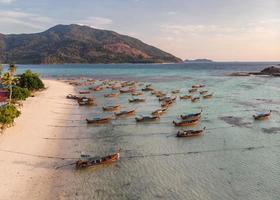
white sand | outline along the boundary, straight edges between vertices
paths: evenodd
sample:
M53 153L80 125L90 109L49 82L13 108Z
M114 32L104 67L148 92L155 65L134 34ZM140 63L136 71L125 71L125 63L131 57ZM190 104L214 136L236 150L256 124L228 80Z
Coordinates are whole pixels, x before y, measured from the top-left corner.
M74 92L74 88L66 83L50 80L44 81L48 89L25 101L22 110L22 115L16 121L16 125L6 130L4 135L0 136L0 199L6 200L29 199L54 199L48 197L55 195L51 192L53 183L58 176L58 173L55 167L66 162L61 160L20 154L21 153L36 155L40 155L66 157L70 157L70 154L60 142L44 139L47 137L65 137L67 134L63 128L54 127L54 125L64 125L76 107L74 102L65 98L66 95ZM55 199L63 199L57 196Z

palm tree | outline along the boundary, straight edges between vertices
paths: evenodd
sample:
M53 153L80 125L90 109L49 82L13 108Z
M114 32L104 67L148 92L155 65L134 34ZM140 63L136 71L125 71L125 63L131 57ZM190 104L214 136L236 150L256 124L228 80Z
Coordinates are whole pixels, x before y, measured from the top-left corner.
M14 64L10 64L9 67L9 71L14 75L16 71L17 68Z
M12 100L12 96L13 84L17 83L16 82L16 80L14 76L14 75L16 71L16 66L14 64L10 64L9 69L9 71L4 74L2 78L3 80L3 84L9 87L9 104L11 104Z

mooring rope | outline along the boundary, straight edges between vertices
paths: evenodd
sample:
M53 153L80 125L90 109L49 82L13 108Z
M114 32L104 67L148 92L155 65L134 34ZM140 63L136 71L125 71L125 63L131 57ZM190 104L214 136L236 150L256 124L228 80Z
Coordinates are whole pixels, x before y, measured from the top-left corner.
M42 158L51 159L67 160L73 160L78 158L74 158L72 157L73 158L67 157L69 158L65 157L52 156L46 155L42 155L27 153L15 151L10 150L0 149L0 152L10 153L15 154L27 156L34 157Z
M117 135L110 136L94 137L95 136L87 137L60 137L62 138L54 137L50 137L44 138L42 139L51 140L81 140L98 139L114 138L123 137L136 137L141 136L146 137L158 135L164 135L171 134L171 135L165 136L168 137L175 136L176 134L177 133L172 133L172 134L170 132L164 132L162 133L155 133L139 134L135 134ZM221 129L232 128L235 126L223 126L225 127L208 128L206 128L206 131Z

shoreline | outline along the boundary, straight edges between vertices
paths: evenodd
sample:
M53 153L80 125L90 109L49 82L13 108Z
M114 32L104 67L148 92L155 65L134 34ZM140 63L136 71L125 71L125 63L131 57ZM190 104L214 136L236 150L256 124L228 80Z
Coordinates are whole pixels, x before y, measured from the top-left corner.
M43 79L47 89L39 93L34 97L30 97L23 103L22 114L16 121L15 126L7 129L4 134L0 136L0 169L1 173L0 176L2 188L0 187L1 200L8 199L48 199L52 195L53 184L60 176L59 170L56 170L55 167L61 165L64 161L59 157L72 157L64 146L63 141L55 141L44 139L50 137L63 137L68 133L60 128L55 127L55 125L67 125L67 120L71 119L71 113L75 110L76 106L73 102L66 99L65 96L70 93L75 93L74 87L60 81ZM57 109L64 112L56 114Z

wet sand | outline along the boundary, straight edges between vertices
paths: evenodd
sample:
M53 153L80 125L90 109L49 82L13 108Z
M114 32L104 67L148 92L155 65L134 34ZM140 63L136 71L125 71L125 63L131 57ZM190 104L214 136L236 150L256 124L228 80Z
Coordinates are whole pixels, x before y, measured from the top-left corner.
M0 178L1 182L0 191L0 200L14 199L63 199L52 192L53 185L60 176L59 170L54 169L58 166L68 161L60 158L69 158L71 157L62 142L49 140L43 138L56 137L63 137L68 134L64 129L56 127L65 125L68 121L70 114L74 111L77 106L74 102L65 98L66 95L74 92L74 88L66 83L50 80L43 80L48 89L25 101L22 110L22 115L16 121L16 125L6 130L4 134L0 136Z

